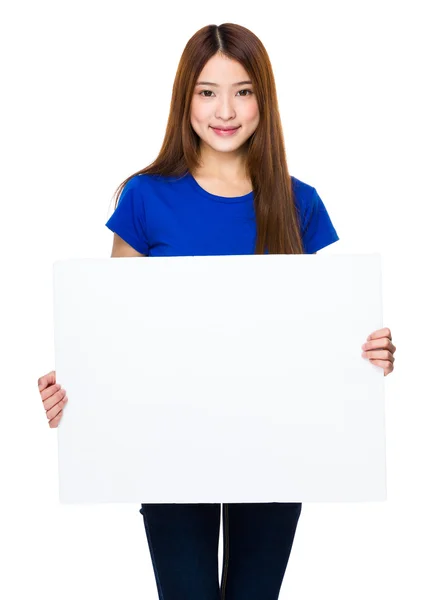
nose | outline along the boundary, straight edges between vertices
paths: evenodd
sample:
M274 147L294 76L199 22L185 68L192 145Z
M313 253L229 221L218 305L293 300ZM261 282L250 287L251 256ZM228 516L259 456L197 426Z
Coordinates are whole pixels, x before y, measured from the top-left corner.
M226 120L233 118L235 115L235 111L233 105L233 100L228 96L224 96L220 95L219 98L216 112L216 116Z

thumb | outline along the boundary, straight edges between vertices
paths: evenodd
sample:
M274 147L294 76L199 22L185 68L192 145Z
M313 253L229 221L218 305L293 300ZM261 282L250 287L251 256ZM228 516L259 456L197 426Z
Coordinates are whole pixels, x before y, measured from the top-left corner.
M55 370L54 370L38 379L38 387L39 391L41 391L50 385L52 385L56 383L56 374Z

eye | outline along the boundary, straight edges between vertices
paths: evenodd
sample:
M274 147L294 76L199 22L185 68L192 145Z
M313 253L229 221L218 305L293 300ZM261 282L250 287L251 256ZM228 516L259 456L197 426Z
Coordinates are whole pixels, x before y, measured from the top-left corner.
M253 93L251 89L244 89L242 90L241 90L237 93L244 92L248 92L250 93L243 96L241 97L245 97L248 95L254 94ZM213 93L211 90L202 90L199 94L199 95L204 94L207 92L210 94ZM211 97L205 95L202 97Z

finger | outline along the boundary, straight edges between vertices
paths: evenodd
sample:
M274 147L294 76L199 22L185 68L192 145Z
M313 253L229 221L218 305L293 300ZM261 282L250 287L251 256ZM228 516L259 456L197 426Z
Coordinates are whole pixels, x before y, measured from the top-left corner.
M43 402L44 403L61 389L61 385L59 384L55 384L48 387L39 393Z
M65 391L62 394L61 391L47 401L52 403L46 407L45 408L46 412L51 414L50 418L52 418L52 416L55 416L56 412L49 413L55 410L53 409L59 405L63 406L65 405L67 401L67 397Z
M43 401L43 405L46 410L50 409L64 397L67 391L63 388L62 389L60 383L55 386L51 386L48 390L53 390L51 394L48 391L47 397Z
M396 349L390 339L385 337L374 340L372 340L363 344L362 347L365 350L386 349L393 353Z
M49 420L49 427L51 427L52 428L57 426L63 414L63 411L61 411L56 415L58 416L54 417L50 422Z
M61 389L57 391L45 401L44 400L43 405L46 411L50 409L59 402L66 396L66 391L63 387Z
M46 388L47 386L52 385L56 383L56 374L55 370L54 370L38 379L38 388L40 392Z
M49 421L56 417L59 412L64 409L65 405L66 405L67 401L66 399L63 399L52 407L51 409L46 412L47 416L47 418Z
M367 338L367 340L369 340L376 339L382 337L386 337L390 339L392 338L391 332L389 328L382 328L371 333Z
M371 359L380 359L380 360L393 362L396 360L395 359L391 353L387 350L376 350L372 351L364 352L362 354L363 357Z

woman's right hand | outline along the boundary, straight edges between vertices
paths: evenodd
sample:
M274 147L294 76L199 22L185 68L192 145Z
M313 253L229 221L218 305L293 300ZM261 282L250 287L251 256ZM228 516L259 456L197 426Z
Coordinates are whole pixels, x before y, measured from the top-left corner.
M49 423L49 427L53 428L57 427L63 414L63 409L68 400L65 390L60 385L56 383L56 371L51 371L51 372L43 376L38 379L38 386Z

